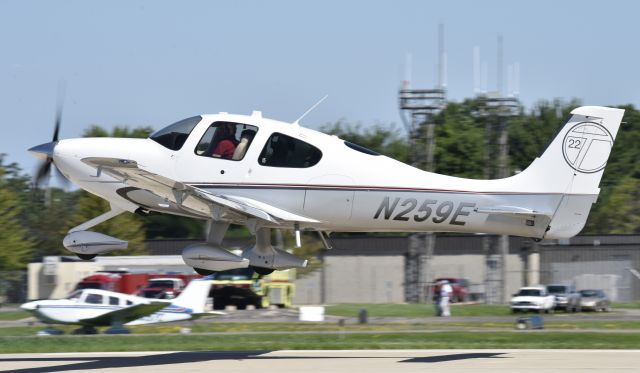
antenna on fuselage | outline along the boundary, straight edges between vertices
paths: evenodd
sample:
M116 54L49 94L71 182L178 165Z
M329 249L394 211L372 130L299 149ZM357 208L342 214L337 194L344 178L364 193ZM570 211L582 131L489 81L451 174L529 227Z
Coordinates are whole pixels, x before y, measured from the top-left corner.
M329 95L325 95L324 97L317 102L306 111L296 120L291 124L298 125L299 125L299 122L308 114L324 101L328 96Z

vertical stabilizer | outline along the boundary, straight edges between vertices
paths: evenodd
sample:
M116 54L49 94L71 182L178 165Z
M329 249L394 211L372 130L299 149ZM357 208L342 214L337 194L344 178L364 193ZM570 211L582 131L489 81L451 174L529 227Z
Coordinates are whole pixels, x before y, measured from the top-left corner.
M567 238L578 234L586 223L592 204L596 202L600 190L599 184L603 174L624 114L624 110L604 107L587 106L574 109L570 118L540 157L535 160L527 169L512 178L514 190L537 194L558 194L563 196L554 212L545 238Z
M212 283L210 277L204 277L206 278L196 279L191 281L184 290L172 303L172 305L185 308L190 309L192 313L205 313L205 307Z
M530 166L513 179L519 183L519 189L535 192L596 195L600 192L598 186L600 182L624 113L624 109L619 109L604 107L586 106L574 109L570 118L541 156L534 161Z

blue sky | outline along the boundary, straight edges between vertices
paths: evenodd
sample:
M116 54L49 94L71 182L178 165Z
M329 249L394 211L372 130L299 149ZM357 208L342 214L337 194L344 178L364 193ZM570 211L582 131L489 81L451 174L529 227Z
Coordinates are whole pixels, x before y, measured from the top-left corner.
M449 98L456 101L473 95L473 47L480 46L482 60L488 64L488 89L496 89L496 38L503 34L505 77L507 64L520 63L520 98L529 108L537 99L578 98L591 105L640 104L638 46L640 3L628 1L339 1L128 1L0 1L0 105L3 132L0 148L10 162L17 162L30 173L37 163L25 149L51 139L58 81L67 82L61 138L78 137L88 125L98 124L108 128L118 125L161 127L190 115L223 111L249 114L254 108L270 118L292 121L326 93L330 97L302 122L312 128L341 119L364 124L395 123L401 129L396 99L406 54L413 53L413 88L431 88L436 82L438 22L445 24Z

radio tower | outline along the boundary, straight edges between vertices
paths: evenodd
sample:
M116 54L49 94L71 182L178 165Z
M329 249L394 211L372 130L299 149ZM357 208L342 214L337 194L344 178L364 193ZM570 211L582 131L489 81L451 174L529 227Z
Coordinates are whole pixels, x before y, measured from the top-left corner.
M410 88L411 72L411 59L408 55L405 72L405 78L399 91L399 107L402 120L409 135L410 153L410 161L413 166L431 172L435 170L434 156L435 146L435 127L434 118L444 107L446 103L446 54L444 50L444 25L439 23L438 32L438 83L435 89L414 89ZM431 233L414 233L409 236L409 246L405 271L405 300L410 303L424 303L428 298L428 286L433 276L430 269L430 264L435 246L435 235Z
M475 79L479 105L476 116L484 118L485 126L485 160L484 179L506 178L510 176L508 165L508 122L510 118L519 115L521 105L517 97L519 73L519 65L509 66L510 71L508 83L509 89L507 96L503 96L503 86L502 82L503 74L503 39L499 34L497 44L497 91L493 93L486 93L486 87L477 87L478 82L483 79ZM483 248L486 258L485 287L485 301L490 304L504 303L508 302L507 281L507 258L509 251L509 235L486 236L483 241ZM479 49L474 49L474 75L479 71ZM494 162L497 158L497 168Z

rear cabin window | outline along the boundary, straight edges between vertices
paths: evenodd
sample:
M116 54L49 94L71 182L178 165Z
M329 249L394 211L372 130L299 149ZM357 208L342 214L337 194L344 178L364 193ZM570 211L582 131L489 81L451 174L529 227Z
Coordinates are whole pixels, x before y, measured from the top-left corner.
M179 121L151 134L149 138L155 141L161 145L172 150L176 151L181 149L189 135L195 126L201 121L202 117L200 116L196 116Z
M110 296L109 299L109 304L112 305L119 305L119 298Z
M374 151L360 145L346 141L344 141L344 144L348 147L357 151L367 154L376 156L380 155L380 154Z
M229 122L214 122L207 130L196 147L195 154L201 156L238 161L243 159L251 144L258 128L254 126L244 124Z
M268 140L259 157L259 163L264 166L276 167L303 168L311 167L317 164L320 160L322 156L322 152L317 148L305 142L280 133L274 133Z
M103 302L103 296L99 294L88 294L85 300L86 303L91 304L102 304Z

